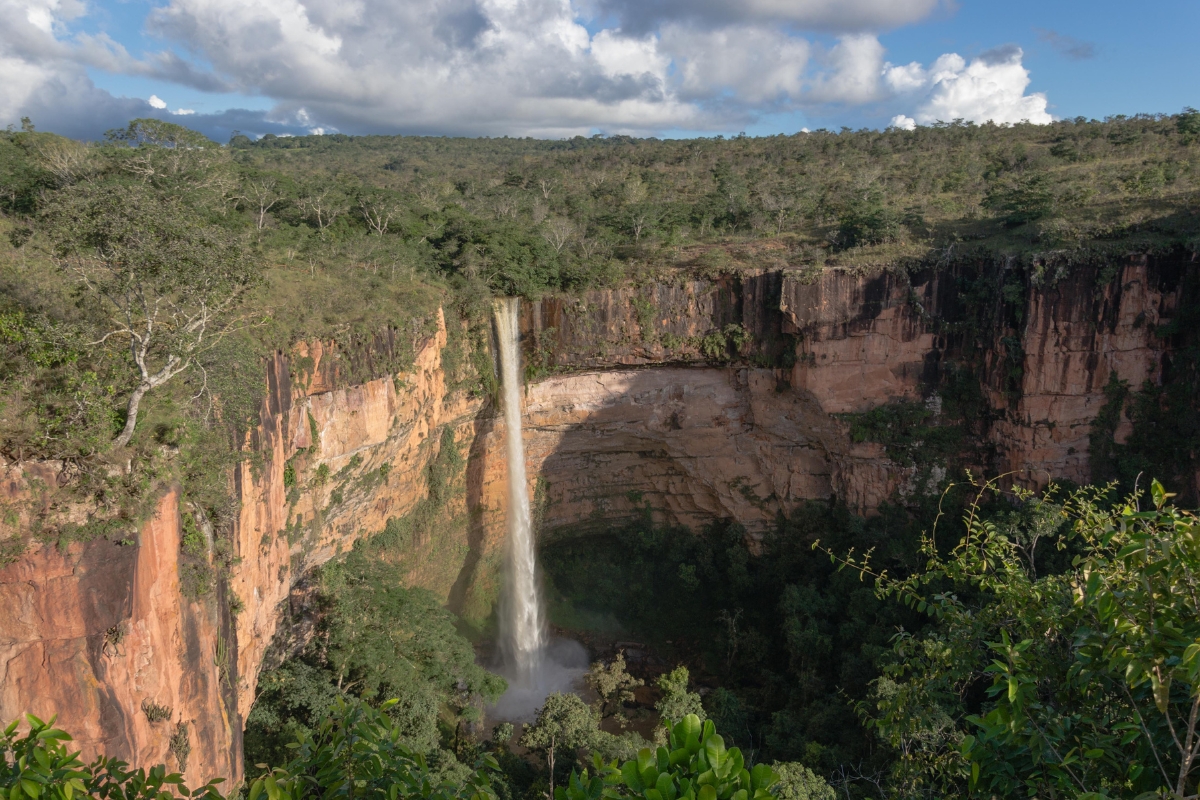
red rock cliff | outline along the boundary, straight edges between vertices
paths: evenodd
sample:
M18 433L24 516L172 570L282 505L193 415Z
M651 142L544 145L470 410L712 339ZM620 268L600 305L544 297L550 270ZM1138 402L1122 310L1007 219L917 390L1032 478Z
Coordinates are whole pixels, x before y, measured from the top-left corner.
M233 476L242 511L233 536L240 561L228 575L228 589L243 607L233 616L227 604L187 603L178 592L179 512L177 494L168 492L133 546L96 541L60 550L45 544L0 571L0 718L59 712L88 755L102 750L141 763L176 759L168 744L182 722L189 732L188 778L240 777L240 731L270 644L279 632L294 588L305 572L412 510L426 493L425 469L448 425L466 456L465 491L454 512L466 521L414 543L410 580L446 596L456 610L484 616L493 595L503 520L503 432L485 400L447 391L441 358L447 335L441 322L406 372L356 384L347 378L353 357L318 342L270 358L261 421L246 445L261 454ZM535 370L524 399L529 474L544 528L566 529L629 513L646 502L670 521L694 525L714 516L737 518L753 533L805 500L834 497L866 512L895 494L913 490L911 470L890 461L881 445L851 441L841 413L863 411L897 399L929 400L936 392L942 361L966 345L954 322L964 313L953 273L807 276L766 271L737 277L591 292L576 299L549 298L527 306L523 324L527 360ZM1022 312L993 330L979 376L995 420L980 434L995 455L983 468L1087 480L1088 434L1111 373L1134 384L1157 376L1166 346L1153 332L1178 309L1180 280L1147 259L1131 259L1099 290L1095 272L1086 270L1030 292ZM45 501L59 466L5 465L0 491L11 509ZM151 723L143 702L171 708L170 720ZM372 351L385 357L395 345L389 334L376 339ZM1013 368L1010 342L1019 342L1019 371Z

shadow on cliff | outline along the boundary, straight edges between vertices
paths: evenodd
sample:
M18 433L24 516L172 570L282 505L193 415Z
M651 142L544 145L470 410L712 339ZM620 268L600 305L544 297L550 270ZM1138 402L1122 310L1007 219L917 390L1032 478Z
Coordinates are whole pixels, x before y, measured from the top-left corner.
M496 419L496 406L488 402L476 415L472 423L471 445L466 465L466 506L469 517L468 526L468 550L461 568L448 596L448 605L452 612L461 617L465 615L471 591L475 585L486 533L480 511L483 496L486 462L485 456L488 439L494 428Z

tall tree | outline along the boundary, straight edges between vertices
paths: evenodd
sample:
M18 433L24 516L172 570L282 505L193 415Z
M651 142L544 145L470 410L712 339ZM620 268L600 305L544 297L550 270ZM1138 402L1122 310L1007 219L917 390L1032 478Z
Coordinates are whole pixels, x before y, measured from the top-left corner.
M598 730L598 720L595 713L581 698L573 694L553 693L547 697L544 705L538 712L534 723L527 728L520 742L521 746L533 751L541 752L545 758L549 774L549 794L553 798L556 757L558 752L564 749L572 751L592 745Z
M259 280L259 272L233 233L202 222L180 201L171 199L143 183L82 184L63 191L44 213L59 265L75 275L86 298L91 301L109 329L96 344L113 337L127 338L138 377L127 403L125 426L113 445L124 448L133 437L141 403L145 395L195 365L197 357L242 322L234 312L248 290Z

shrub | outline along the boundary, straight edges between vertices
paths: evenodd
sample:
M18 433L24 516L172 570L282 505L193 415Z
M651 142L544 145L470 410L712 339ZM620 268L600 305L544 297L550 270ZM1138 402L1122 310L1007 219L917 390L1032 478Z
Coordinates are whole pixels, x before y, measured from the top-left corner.
M904 229L899 216L895 211L887 206L882 193L872 192L862 198L857 199L848 204L838 221L837 242L838 247L846 248L899 241L903 236Z
M171 707L159 704L152 701L147 698L142 703L141 707L148 720L152 723L167 720L171 718L173 713Z
M726 749L711 720L702 723L696 715L690 714L669 729L668 747L640 749L636 758L620 763L615 760L606 764L598 755L594 757L594 776L590 777L586 769L580 774L573 772L567 786L557 788L554 793L555 800L596 800L601 797L610 798L628 797L649 800L770 800L773 796L769 790L780 778L769 766L760 763L747 771L743 755L737 747Z
M1042 173L1035 173L1016 180L995 185L988 191L984 201L986 207L1003 215L1005 226L1014 227L1051 216L1055 210L1055 199L1048 175Z
M165 766L159 765L146 769L129 770L125 762L101 756L86 766L66 743L72 740L69 734L53 727L56 717L44 722L33 715L25 715L30 728L24 736L17 736L18 719L8 725L0 736L0 795L13 800L21 796L33 800L70 800L76 795L107 800L174 800L177 795L202 800L222 800L216 786L221 779L212 780L193 790L188 790L179 773L168 773Z
M434 780L423 756L402 744L403 733L386 712L399 701L392 699L375 708L362 701L338 699L330 714L312 732L305 735L295 749L295 758L285 766L273 770L253 782L247 800L298 800L302 798L342 796L352 786L348 796L381 800L395 800L399 797L427 800L496 800L489 778L499 767L490 755L483 756L465 781L460 784Z

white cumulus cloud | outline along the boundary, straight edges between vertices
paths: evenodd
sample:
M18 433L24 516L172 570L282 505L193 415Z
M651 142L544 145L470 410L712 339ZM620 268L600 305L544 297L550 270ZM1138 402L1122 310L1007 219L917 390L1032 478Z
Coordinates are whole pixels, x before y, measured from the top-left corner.
M564 136L600 131L654 134L670 129L737 130L765 115L802 111L818 116L851 111L884 118L897 111L919 123L940 119L1047 120L1045 96L1024 94L1029 81L1018 50L984 55L968 64L952 53L927 66L887 64L878 31L919 21L950 0L257 0L165 0L150 11L145 28L169 45L160 52L134 54L106 33L77 33L89 10L82 0L0 0L0 72L0 125L26 115L64 132L97 134L137 116L190 117L189 124L206 131L295 132L309 131ZM87 70L138 76L172 86L207 92L235 92L272 99L270 112L230 110L212 115L169 106L157 93L146 100L113 97L93 86ZM830 32L835 43L828 47L805 32Z
M1023 51L1019 47L1009 46L985 53L968 62L960 55L953 53L943 55L927 68L915 62L902 66L885 65L883 75L884 83L893 91L916 101L915 121L923 124L960 119L981 123L989 121L999 124L1012 124L1026 121L1037 124L1046 124L1054 120L1047 110L1048 100L1044 93L1025 94L1031 81L1028 70L1022 64Z
M899 113L891 119L890 126L899 129L911 131L916 129L917 125L916 121L912 118Z

